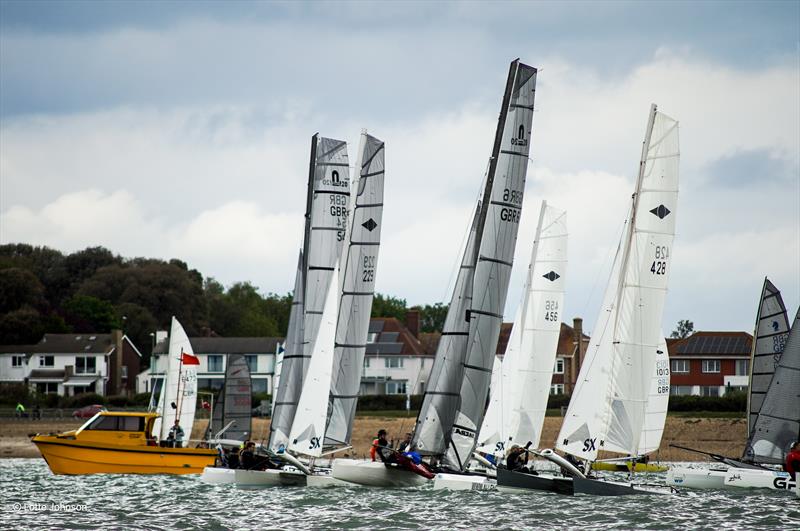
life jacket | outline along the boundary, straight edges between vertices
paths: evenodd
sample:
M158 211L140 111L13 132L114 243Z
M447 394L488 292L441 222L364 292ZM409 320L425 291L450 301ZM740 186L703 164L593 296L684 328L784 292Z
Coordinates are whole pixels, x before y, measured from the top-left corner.
M377 455L377 446L379 442L379 438L378 440L377 438L372 441L372 445L370 449L370 456L372 461L376 461Z
M795 450L788 453L786 458L785 465L785 470L790 473L794 477L796 473L800 472L800 450Z

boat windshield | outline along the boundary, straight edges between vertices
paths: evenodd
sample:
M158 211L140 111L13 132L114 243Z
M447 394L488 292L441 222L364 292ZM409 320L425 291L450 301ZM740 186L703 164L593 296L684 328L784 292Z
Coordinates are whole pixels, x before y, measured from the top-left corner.
M144 417L127 417L105 416L100 416L91 422L85 429L88 430L119 431L144 432Z

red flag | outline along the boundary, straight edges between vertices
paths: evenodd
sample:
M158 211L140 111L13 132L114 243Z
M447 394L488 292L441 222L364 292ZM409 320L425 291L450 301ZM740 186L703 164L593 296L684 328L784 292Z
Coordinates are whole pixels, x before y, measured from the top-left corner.
M204 409L210 410L211 408L210 403L204 400L203 399L201 407Z
M186 353L182 353L182 363L185 365L200 365L200 363L199 358L191 354Z

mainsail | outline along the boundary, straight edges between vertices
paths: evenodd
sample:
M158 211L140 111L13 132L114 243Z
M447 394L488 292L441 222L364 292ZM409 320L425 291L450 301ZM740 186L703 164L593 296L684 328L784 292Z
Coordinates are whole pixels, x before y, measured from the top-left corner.
M214 437L216 433L228 427L220 437L225 439L244 440L250 436L252 429L251 411L252 389L251 375L245 356L240 354L228 354L224 385L214 406L212 414L211 431L210 436Z
M177 417L185 435L184 440L189 439L193 425L196 409L197 387L197 371L195 365L183 365L182 360L182 354L193 355L192 346L183 328L173 315L169 339L168 365L158 402L156 413L162 416L156 418L153 428L153 435L162 440L166 439Z
M798 309L782 354L775 370L745 450L745 457L756 463L783 464L793 442L800 440L800 323L800 309Z
M345 237L350 192L347 147L344 141L320 137L317 133L312 138L300 289L295 285L295 303L299 292L302 312L297 333L298 340L292 344L287 341L287 349L284 355L281 379L274 408L274 415L271 423L269 447L272 451L278 451L287 445L303 383L319 328L325 298L334 268L339 259Z
M354 199L347 232L346 249L342 255L342 287L336 333L336 340L333 363L333 379L331 387L331 405L328 423L325 433L325 446L345 446L350 444L360 385L373 298L382 223L384 184L384 142L363 132L357 160L359 171L354 187Z
M525 444L530 441L534 447L538 447L551 384L561 326L567 259L567 240L566 213L549 206L543 201L536 232L531 257L522 297L497 382L492 381L491 399L478 440L483 450L489 452L502 451L511 443Z
M751 358L750 379L748 389L748 436L752 436L754 426L774 373L785 347L790 327L786 309L780 291L765 277L755 327Z
M639 456L659 450L664 430L668 408L670 384L670 363L667 345L662 333L661 342L656 350L655 365L651 382L650 392L646 407L644 425L642 430L639 448Z
M557 448L580 458L594 462L600 449L632 455L639 455L657 351L663 344L661 323L670 270L677 204L679 151L678 122L659 112L653 104L649 117L636 186L627 229L617 253L600 315L592 335L592 342L581 367L575 391L558 437Z

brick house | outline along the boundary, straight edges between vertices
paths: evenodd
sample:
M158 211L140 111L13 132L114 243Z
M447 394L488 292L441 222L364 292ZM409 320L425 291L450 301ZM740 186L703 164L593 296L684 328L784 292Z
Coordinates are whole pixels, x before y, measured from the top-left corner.
M668 339L671 374L671 395L723 396L729 390L745 390L749 382L749 366L753 338L751 334L745 332L707 331L699 331L683 339Z

